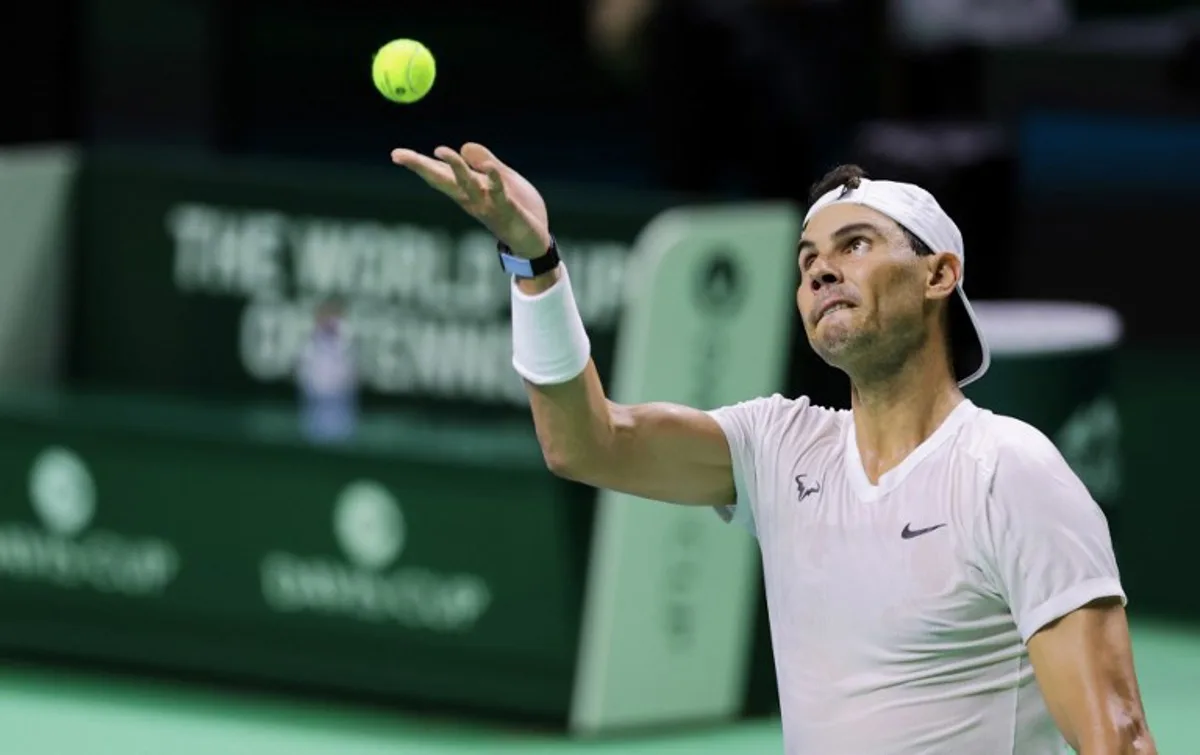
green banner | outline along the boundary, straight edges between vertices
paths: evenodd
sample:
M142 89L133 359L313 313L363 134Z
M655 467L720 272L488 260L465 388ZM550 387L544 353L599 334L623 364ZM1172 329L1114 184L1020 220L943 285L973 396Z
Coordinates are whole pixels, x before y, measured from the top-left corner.
M298 439L292 413L270 409L240 410L102 399L24 399L0 406L0 543L0 601L6 606L0 644L11 650L34 650L393 695L565 718L574 673L584 564L572 537L589 509L564 503L568 487L546 473L529 423L490 423L486 433L461 422L424 423L403 415L372 419L355 445L338 451L310 449Z
M100 153L87 157L79 186L72 377L86 385L207 396L281 397L293 391L296 361L311 331L316 305L333 297L343 302L366 400L441 401L457 407L524 406L528 398L510 364L507 278L499 270L493 238L451 202L399 167L368 170ZM637 233L666 203L666 199L547 189L546 194L557 238L574 275L580 308L594 342L598 367L607 375L624 294L626 257Z

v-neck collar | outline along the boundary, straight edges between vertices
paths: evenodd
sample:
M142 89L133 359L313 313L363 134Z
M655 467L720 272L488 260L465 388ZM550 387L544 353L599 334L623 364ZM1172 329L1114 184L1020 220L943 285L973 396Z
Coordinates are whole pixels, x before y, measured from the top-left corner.
M968 399L964 399L947 416L935 431L901 461L898 465L884 473L877 484L872 484L866 474L858 448L856 430L852 411L849 416L849 427L845 434L845 448L844 459L850 484L859 497L865 501L874 501L897 487L914 468L954 434L967 418L976 411L975 405Z

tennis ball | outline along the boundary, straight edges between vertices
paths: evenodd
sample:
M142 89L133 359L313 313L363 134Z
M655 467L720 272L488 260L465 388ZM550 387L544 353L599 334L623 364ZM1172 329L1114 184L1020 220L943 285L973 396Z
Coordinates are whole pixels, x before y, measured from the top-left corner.
M436 65L432 53L420 42L408 39L396 39L382 46L375 54L372 67L374 84L383 96L394 102L407 104L418 102L432 89L436 74Z

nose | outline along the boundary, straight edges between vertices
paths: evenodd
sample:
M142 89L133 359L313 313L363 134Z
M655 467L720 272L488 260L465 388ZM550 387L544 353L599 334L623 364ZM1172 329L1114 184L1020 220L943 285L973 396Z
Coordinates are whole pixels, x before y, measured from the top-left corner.
M813 292L819 291L824 286L836 284L841 282L842 278L840 271L836 266L832 265L825 259L818 257L811 264L808 271L810 285Z

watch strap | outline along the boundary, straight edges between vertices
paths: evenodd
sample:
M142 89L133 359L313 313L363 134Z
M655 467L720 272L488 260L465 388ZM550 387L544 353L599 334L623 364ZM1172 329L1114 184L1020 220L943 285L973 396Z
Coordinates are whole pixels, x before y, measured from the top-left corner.
M559 255L555 238L551 234L551 241L546 253L536 258L528 259L513 254L511 248L502 241L497 241L497 248L502 268L508 273L518 278L533 278L546 273L558 267L561 261Z

